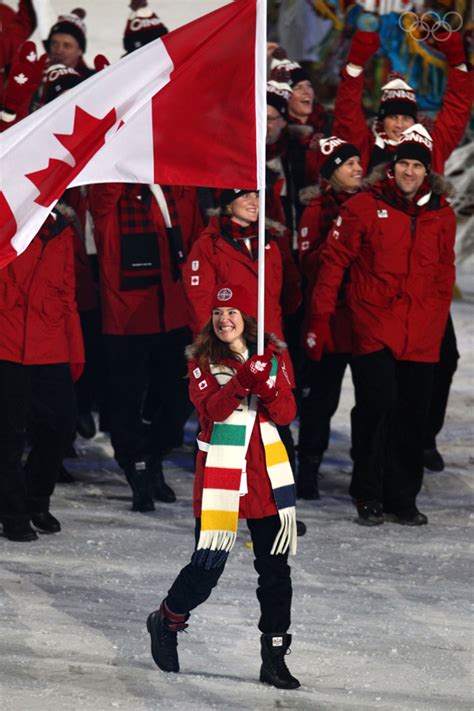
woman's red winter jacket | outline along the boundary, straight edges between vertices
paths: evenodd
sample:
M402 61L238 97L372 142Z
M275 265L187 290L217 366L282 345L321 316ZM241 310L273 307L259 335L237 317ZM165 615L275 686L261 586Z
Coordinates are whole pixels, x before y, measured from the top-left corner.
M201 429L198 440L209 443L214 422L226 420L248 394L234 375L228 383L221 387L214 376L208 372L203 372L196 359L192 359L188 364L190 383L189 390L190 398L196 409ZM248 494L240 497L239 518L260 518L275 515L277 511L265 463L265 455L258 422L256 418L253 428L246 457ZM296 415L296 407L289 380L285 369L280 366L278 370L276 384L278 395L270 405L259 404L259 409L265 417L278 425L288 425ZM201 516L201 508L206 452L199 450L197 456L193 495L195 517ZM236 360L228 360L224 364L238 371L244 366Z

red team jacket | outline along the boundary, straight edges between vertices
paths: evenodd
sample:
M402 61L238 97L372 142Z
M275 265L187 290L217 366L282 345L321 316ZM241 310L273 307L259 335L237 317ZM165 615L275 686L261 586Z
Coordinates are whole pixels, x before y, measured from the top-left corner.
M172 276L171 259L165 226L161 212L155 200L151 201L150 214L158 235L161 264L161 284L146 288L124 291L120 289L121 260L120 225L118 203L125 190L130 190L129 185L113 183L89 186L89 205L94 222L95 238L100 263L100 280L103 333L111 335L139 335L166 332L187 326L189 322L188 310L182 282L174 280ZM178 187L173 189L184 243L188 250L193 240L202 228L202 220L198 207L195 188Z
M238 407L239 403L248 393L240 384L235 376L225 385L221 387L213 375L208 372L202 372L196 359L189 361L188 366L190 382L189 390L190 398L196 409L201 429L199 436L199 441L209 443L214 422L225 420ZM256 419L252 432L246 457L248 494L240 497L239 518L260 518L275 515L277 510L266 468L264 450L258 423ZM288 425L296 415L296 407L289 380L284 369L280 367L277 374L276 385L279 395L269 406L259 405L265 417L278 425ZM207 452L199 450L197 457L193 492L194 514L198 518L201 514L202 493L204 481L204 471ZM223 363L238 371L243 365L233 359Z
M470 117L474 92L473 71L466 72L455 68L448 68L447 84L442 107L438 114L430 133L433 139L433 156L432 169L443 175L445 163L462 138ZM364 72L355 78L350 76L344 66L342 72L335 103L333 134L357 146L361 153L361 161L365 173L370 163L375 143L375 134L367 124L363 109L362 100L364 84Z
M433 192L431 200L415 218L381 199L375 184L370 192L359 193L345 203L321 253L321 265L318 280L313 293L312 312L320 315L334 313L338 290L344 271L351 265L350 280L347 290L347 303L351 313L353 333L353 356L363 355L388 347L396 359L424 362L438 362L442 338L446 325L455 280L454 247L456 225L454 212L439 192L438 182L442 180L437 176L433 181Z
M75 287L73 241L73 232L71 226L66 226L58 235L47 241L42 241L41 237L49 226L54 223L54 218L50 216L44 226L25 251L4 269L0 270L0 359L27 365L40 365L56 363L84 363L84 353L81 328L75 300Z

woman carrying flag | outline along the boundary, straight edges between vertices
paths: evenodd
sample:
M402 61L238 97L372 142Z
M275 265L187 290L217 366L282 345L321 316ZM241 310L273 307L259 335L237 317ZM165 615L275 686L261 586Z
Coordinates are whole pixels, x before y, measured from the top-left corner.
M257 593L261 611L260 621L262 662L260 680L279 688L294 689L301 685L287 670L284 658L291 644L289 630L292 591L288 553L296 553L295 485L285 447L280 439L276 425L286 425L295 417L296 407L286 371L280 367L283 344L271 336L266 336L264 354L256 355L257 330L256 305L243 287L231 284L220 284L214 290L209 319L188 351L191 400L196 408L201 427L194 485L194 512L196 519L196 547L189 564L182 569L158 609L149 615L147 625L151 638L152 657L161 670L178 672L177 633L186 628L191 611L208 598L223 572L229 553L235 542L239 518L246 518L252 539L256 569L259 575Z

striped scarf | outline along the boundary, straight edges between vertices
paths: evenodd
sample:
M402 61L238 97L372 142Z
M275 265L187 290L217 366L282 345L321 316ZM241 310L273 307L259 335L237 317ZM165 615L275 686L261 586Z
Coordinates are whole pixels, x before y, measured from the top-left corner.
M255 420L258 420L264 449L266 466L281 524L271 550L272 555L285 553L288 549L291 554L296 554L296 519L294 478L285 447L279 436L276 425L257 412L255 396L251 396L248 403L245 399L239 406L224 422L214 422L205 468L201 515L201 530L198 545L193 557L193 564L208 569L220 566L224 563L235 542L237 535L241 478L246 465L246 452ZM222 387L236 373L231 367L210 365L211 372ZM274 356L270 378L275 382L278 363Z

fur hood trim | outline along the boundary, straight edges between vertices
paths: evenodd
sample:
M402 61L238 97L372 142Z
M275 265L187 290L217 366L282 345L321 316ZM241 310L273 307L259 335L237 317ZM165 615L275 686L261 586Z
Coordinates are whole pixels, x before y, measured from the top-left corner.
M289 136L295 138L302 138L307 137L313 134L314 130L311 125L303 124L288 124L288 130Z
M279 237L283 235L286 229L285 225L275 220L269 218L265 218L265 225L266 229L272 232L275 236ZM214 208L209 208L206 212L209 217L220 217L223 213L220 207Z
M429 182L432 192L437 195L442 195L448 198L455 196L455 189L453 185L446 177L434 172L430 172L429 177ZM384 163L374 168L368 176L363 180L363 188L370 188L376 184L384 178L386 167L390 164Z
M299 196L300 202L306 206L313 200L317 198L321 195L321 189L319 185L315 184L302 188L299 192Z

